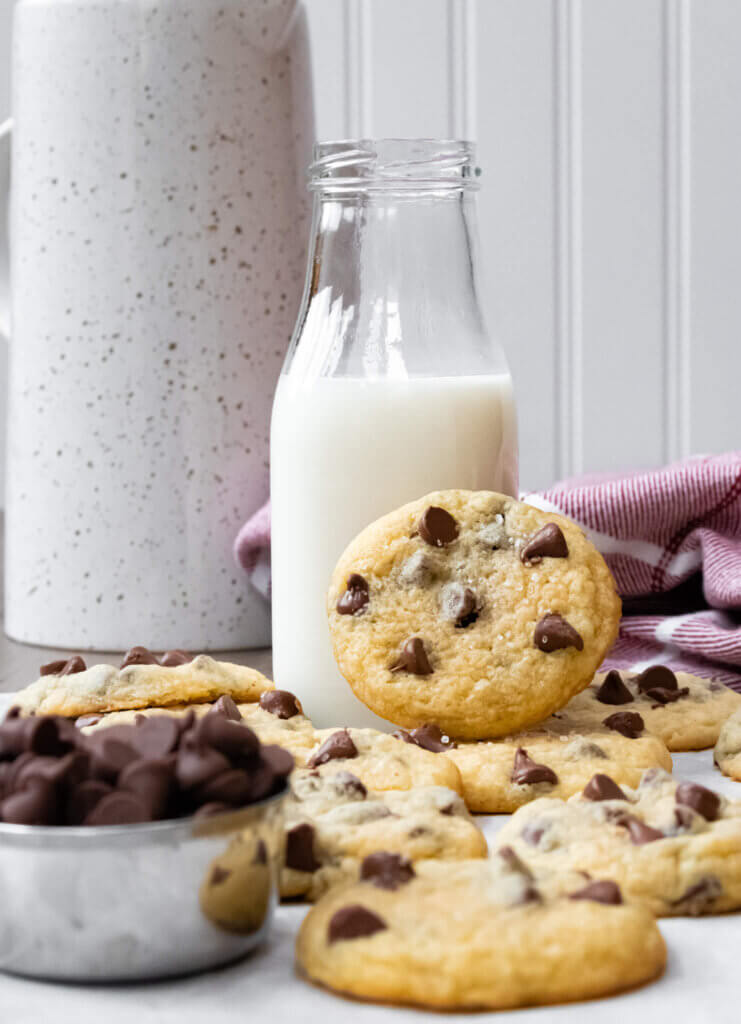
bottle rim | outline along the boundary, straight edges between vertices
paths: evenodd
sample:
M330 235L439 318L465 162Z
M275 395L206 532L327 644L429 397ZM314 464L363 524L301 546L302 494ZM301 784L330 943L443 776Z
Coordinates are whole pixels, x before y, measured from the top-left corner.
M360 138L317 142L314 147L313 160L308 170L309 190L335 193L348 192L397 191L404 192L477 190L481 170L475 163L475 144L469 140L421 138L388 138L376 139Z

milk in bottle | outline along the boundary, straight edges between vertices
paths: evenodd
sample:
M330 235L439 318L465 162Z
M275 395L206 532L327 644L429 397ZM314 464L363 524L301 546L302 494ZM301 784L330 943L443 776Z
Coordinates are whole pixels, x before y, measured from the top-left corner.
M296 693L317 726L343 725L389 727L359 702L334 663L327 623L326 594L331 572L348 542L372 520L434 489L463 488L517 492L517 428L512 386L504 354L486 330L478 301L475 262L473 151L469 143L437 141L367 140L318 146L311 176L315 197L314 230L307 285L297 327L276 394L272 416L271 459L274 677L278 686Z

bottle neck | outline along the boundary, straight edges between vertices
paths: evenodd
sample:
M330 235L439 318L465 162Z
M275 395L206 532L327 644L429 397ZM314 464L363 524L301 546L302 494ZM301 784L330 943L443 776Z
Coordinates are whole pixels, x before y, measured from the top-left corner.
M415 194L381 191L368 194L318 195L315 201L314 227L307 285L294 344L292 371L313 375L370 376L444 375L491 370L492 352L489 348L477 293L475 211L473 195L463 188Z

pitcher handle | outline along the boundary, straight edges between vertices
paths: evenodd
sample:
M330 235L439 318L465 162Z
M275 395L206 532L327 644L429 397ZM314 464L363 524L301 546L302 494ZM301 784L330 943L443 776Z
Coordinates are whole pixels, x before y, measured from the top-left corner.
M0 123L0 336L7 340L10 336L10 296L9 263L9 208L11 140L12 118Z

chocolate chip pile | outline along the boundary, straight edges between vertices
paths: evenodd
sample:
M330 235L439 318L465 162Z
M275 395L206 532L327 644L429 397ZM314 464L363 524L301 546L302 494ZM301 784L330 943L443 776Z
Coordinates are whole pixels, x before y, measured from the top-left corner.
M12 709L0 727L0 822L25 825L86 826L121 825L214 814L246 806L283 790L294 762L290 754L278 746L262 745L255 733L241 722L241 713L232 699L225 695L199 720L192 711L179 718L165 715L137 716L134 725L116 725L84 736L71 720L54 716L21 717L18 708Z

